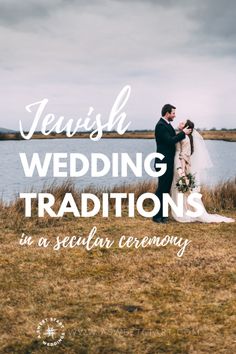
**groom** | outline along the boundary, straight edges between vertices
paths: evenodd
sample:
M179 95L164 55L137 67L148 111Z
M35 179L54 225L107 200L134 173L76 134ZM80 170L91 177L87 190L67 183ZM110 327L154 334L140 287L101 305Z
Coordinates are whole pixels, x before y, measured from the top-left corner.
M162 202L163 193L169 193L170 191L173 178L173 174L175 151L175 144L180 141L184 139L186 134L190 134L192 130L187 127L177 134L171 124L175 117L175 109L177 108L170 104L165 104L163 107L161 112L162 116L156 125L155 130L155 136L157 148L157 152L164 155L164 159L160 161L157 157L155 160L155 170L159 172L159 168L156 168L156 163L166 163L167 167L165 174L159 177L158 185L157 189L155 193L159 199L161 204L159 212L153 217L153 221L159 223L166 223L168 219L163 217L162 213L163 213L162 207L163 201Z

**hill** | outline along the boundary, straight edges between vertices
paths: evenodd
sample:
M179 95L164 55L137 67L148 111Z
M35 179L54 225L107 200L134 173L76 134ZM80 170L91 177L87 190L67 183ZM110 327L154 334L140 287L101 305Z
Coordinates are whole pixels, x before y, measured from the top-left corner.
M0 133L5 133L3 134L7 133L6 134L10 133L14 133L17 131L13 130L0 127Z

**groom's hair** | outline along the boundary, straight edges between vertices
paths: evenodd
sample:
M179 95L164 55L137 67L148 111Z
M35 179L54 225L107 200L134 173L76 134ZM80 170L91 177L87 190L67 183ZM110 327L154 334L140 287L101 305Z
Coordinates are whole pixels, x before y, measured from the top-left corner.
M176 109L176 107L170 104L166 104L162 107L161 114L163 118L166 114L167 113L171 113L172 111L172 109Z

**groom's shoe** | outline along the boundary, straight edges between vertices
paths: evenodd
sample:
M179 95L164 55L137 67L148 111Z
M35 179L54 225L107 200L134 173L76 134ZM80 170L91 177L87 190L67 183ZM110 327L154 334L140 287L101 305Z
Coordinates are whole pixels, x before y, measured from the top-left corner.
M168 223L169 219L167 217L163 217L162 219L162 223Z
M159 223L163 223L163 219L160 217L154 217L152 218L153 222Z

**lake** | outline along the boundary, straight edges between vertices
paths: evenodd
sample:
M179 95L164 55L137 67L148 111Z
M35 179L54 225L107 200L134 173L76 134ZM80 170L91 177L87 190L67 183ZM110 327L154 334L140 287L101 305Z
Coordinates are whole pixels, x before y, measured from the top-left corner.
M9 141L0 141L1 150L0 161L0 199L7 201L13 200L20 192L39 191L45 184L49 184L56 180L57 184L68 178L59 177L55 179L53 176L53 170L51 164L46 177L38 177L36 173L31 177L25 177L23 168L19 156L19 152L25 152L30 162L33 152L38 152L43 161L44 154L48 152L55 153L81 153L89 157L92 152L102 153L111 158L112 153L127 153L135 160L135 153L142 153L144 158L150 153L155 152L156 146L154 140L144 139L104 139L97 142L94 142L89 139L74 139L31 140ZM215 167L207 170L207 178L205 183L209 185L213 185L221 181L235 177L236 154L235 153L236 143L216 140L207 140L206 144ZM89 172L84 177L71 178L77 187L84 187L89 185L112 186L124 183L135 183L145 179L153 178L144 173L142 177L135 177L133 173L125 177L112 177L110 171L106 176L98 178L92 178Z

